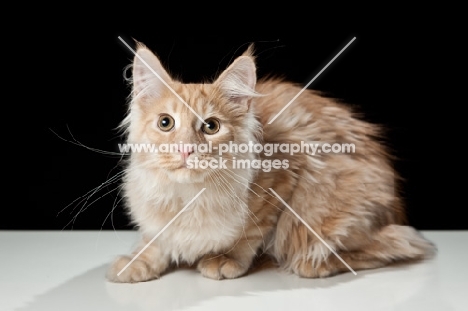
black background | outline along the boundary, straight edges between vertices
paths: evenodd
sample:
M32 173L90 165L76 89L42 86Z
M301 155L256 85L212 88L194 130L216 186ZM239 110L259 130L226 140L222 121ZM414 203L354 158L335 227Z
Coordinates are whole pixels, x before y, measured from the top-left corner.
M409 222L418 229L468 229L462 216L462 205L451 203L440 189L445 182L435 175L447 172L448 155L442 151L439 120L444 118L443 106L449 107L450 103L441 101L441 80L447 78L439 72L450 60L450 39L438 35L444 33L432 20L396 11L365 20L353 15L344 20L332 14L319 20L316 14L298 24L272 17L270 21L260 21L247 14L219 21L206 20L203 26L194 21L177 27L176 16L173 23L158 23L143 18L132 21L122 15L118 22L109 20L103 16L81 16L78 20L55 16L52 23L36 32L31 24L31 31L23 35L28 63L34 70L23 76L30 76L24 83L35 86L22 91L20 109L28 115L25 135L21 134L18 140L27 142L21 167L26 171L12 184L19 185L22 191L15 205L8 208L7 216L0 218L0 229L131 229L120 203L110 215L118 190L105 194L119 186L118 182L104 187L80 203L81 197L120 171L119 157L105 155L63 140L78 141L90 148L115 152L122 139L115 129L125 115L129 90L123 77L123 68L131 62L133 54L119 41L118 35L134 47L134 39L144 43L158 55L168 70L186 82L197 82L213 78L251 43L255 43L259 78L269 73L306 85L353 37L357 38L340 57L313 82L310 88L319 90L354 106L368 121L381 124L386 128L387 142L399 160L394 165L405 180L403 187ZM230 24L235 29L227 31L221 25Z

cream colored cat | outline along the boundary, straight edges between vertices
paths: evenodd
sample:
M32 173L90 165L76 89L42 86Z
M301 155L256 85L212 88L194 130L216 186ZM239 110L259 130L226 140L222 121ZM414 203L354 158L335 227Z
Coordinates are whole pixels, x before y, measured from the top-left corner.
M122 125L127 131L129 143L149 143L157 145L169 143L212 144L212 152L181 148L176 152L136 152L131 154L124 181L124 191L129 214L143 237L132 255L118 257L108 269L107 278L114 282L139 282L157 278L171 266L183 263L196 266L203 276L214 279L236 278L246 274L257 256L267 253L283 268L304 277L325 277L348 271L347 267L292 213L268 189L273 189L354 270L380 267L397 261L422 259L434 253L434 247L413 228L404 225L405 219L397 184L398 180L385 149L377 140L380 133L378 127L360 120L345 106L309 90L305 91L272 123L267 123L302 89L296 85L274 79L257 82L255 61L250 49L235 60L212 84L184 84L175 80L165 71L157 57L144 46L139 44L133 64L133 87L129 113ZM304 152L293 154L279 151L270 156L263 153L233 151L219 155L217 148L224 144L250 143L269 144L300 144L306 142L337 144L355 144L355 153L320 153ZM279 160L280 166L270 170L262 168L233 168L233 164L240 160ZM202 194L118 276L121 271L139 251L165 227L204 187ZM226 167L202 169L190 166L194 160L221 161L227 162Z

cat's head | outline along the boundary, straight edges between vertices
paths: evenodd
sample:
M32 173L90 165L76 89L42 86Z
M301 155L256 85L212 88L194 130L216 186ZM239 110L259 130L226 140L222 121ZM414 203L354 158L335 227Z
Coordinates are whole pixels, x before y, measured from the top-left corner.
M170 180L184 183L204 181L213 170L223 169L222 160L231 167L233 157L240 159L253 155L236 154L229 150L220 156L219 151L221 145L237 144L255 142L262 130L253 110L253 99L260 95L255 92L256 78L256 67L250 48L215 79L214 83L184 84L171 77L161 64L160 60L146 47L139 43L132 66L132 90L129 113L122 126L127 130L129 144L147 144L146 151L133 152L131 161L147 169L165 173ZM212 164L205 169L206 162Z

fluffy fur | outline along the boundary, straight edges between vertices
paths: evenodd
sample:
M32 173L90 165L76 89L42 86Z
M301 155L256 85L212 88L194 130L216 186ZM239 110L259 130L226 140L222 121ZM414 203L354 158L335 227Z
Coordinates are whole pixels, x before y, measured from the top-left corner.
M223 155L223 159L266 159L288 160L289 167L264 171L260 169L190 169L186 167L187 158L218 159L217 149L210 153L180 151L175 153L131 153L124 181L124 191L129 214L141 233L142 240L132 255L119 257L110 266L106 277L113 282L138 282L157 278L171 266L182 262L196 266L203 276L214 279L235 278L246 274L257 256L267 253L283 268L304 277L324 277L348 271L335 255L290 212L268 189L272 188L355 270L381 267L397 261L422 259L434 253L434 247L413 228L405 225L405 216L398 190L398 179L390 163L390 156L378 140L380 128L356 118L349 108L310 90L304 91L271 125L267 124L302 88L294 84L274 79L257 81L255 64L251 49L238 58L211 84L183 84L170 77L155 55L144 46L139 44L133 64L133 87L129 113L122 125L126 129L129 143L212 143L214 147L224 143L298 143L305 142L351 143L355 145L355 154L297 154L277 153L273 155L229 153ZM207 188L121 275L116 275L202 188ZM201 130L203 123L193 112L205 120L215 116L220 122L219 132L210 136ZM163 132L157 125L159 116L171 115L175 123L174 130ZM186 107L180 99L186 102L193 111ZM171 92L168 84L180 97Z

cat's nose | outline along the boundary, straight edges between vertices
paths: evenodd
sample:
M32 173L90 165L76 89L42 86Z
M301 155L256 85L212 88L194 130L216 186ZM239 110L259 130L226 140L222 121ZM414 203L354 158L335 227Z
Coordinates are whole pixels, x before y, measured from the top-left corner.
M192 154L194 150L193 151L193 146L187 145L185 147L184 145L182 149L179 148L179 154L180 152L182 156L185 161L191 154Z

